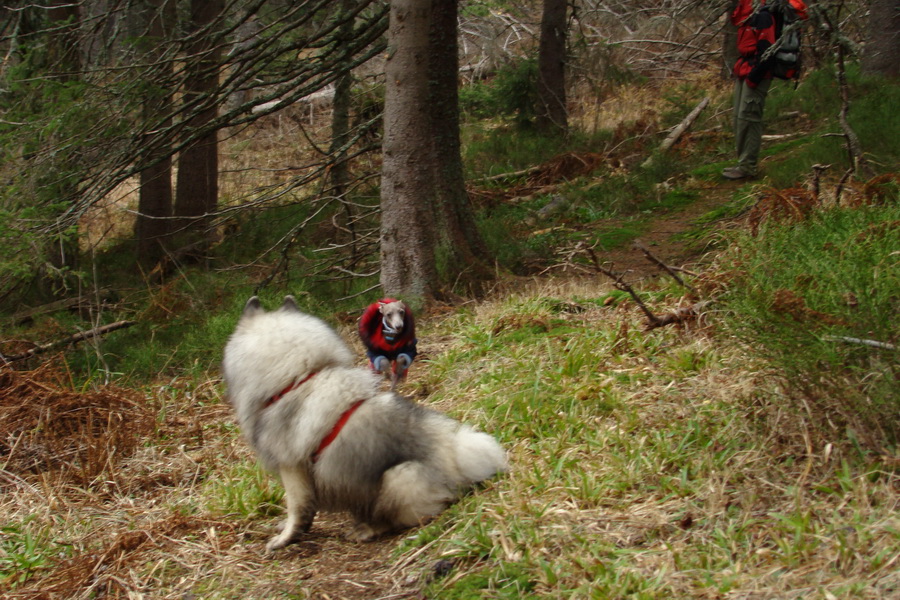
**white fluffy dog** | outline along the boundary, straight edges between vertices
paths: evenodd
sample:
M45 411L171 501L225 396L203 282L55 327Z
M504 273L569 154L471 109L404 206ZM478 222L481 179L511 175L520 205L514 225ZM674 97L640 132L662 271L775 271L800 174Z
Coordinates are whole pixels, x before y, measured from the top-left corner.
M354 367L354 356L338 334L323 321L301 312L290 295L279 309L267 313L255 296L248 301L237 326L225 348L223 370L229 400L235 408L242 431L266 467L280 474L287 502L287 518L283 530L266 545L270 551L285 546L309 529L318 509L350 512L357 522L349 537L365 541L385 532L417 525L438 514L466 488L506 469L506 453L493 438L434 411L412 403L393 392L379 392L378 379L368 369Z

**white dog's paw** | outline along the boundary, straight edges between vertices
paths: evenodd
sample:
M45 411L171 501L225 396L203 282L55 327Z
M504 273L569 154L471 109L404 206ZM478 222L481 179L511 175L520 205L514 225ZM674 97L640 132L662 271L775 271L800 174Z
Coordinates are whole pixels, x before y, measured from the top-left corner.
M301 532L295 531L290 531L285 529L278 535L269 540L269 541L266 545L266 551L271 552L283 548L296 541Z
M286 519L277 525L277 529L280 533L269 540L265 549L269 552L283 548L288 545L297 542L301 537L305 533L311 528L312 520L311 518L307 521L296 522L292 525L290 519Z
M357 523L352 530L346 534L346 538L351 541L360 542L367 542L371 541L384 532L384 529L376 530L373 527L366 523Z

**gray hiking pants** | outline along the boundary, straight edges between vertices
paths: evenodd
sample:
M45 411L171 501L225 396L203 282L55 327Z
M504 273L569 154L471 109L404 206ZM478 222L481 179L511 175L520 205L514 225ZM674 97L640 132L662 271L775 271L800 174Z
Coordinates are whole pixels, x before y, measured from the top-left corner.
M734 96L734 129L737 154L740 168L750 174L756 175L760 150L763 127L763 113L766 96L771 84L771 79L764 80L755 88L749 87L745 81L739 79L735 81Z

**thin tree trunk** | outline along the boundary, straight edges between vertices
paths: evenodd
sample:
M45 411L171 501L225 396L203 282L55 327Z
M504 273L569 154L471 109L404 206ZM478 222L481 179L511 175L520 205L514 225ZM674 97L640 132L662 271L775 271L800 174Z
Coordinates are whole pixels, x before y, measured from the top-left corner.
M147 152L147 162L151 164L140 173L138 216L135 225L135 232L137 240L137 260L144 266L153 266L163 258L166 252L166 243L173 207L172 180L172 163L168 148L152 147ZM171 0L152 0L150 4L148 35L144 45L150 62L161 57L162 42L172 33L175 22L175 2ZM150 89L146 93L143 109L144 122L148 124L158 121L158 128L164 129L171 126L172 99L171 92L164 89ZM162 61L160 68L171 69L168 62Z
M335 92L332 103L331 145L329 151L333 165L329 173L332 195L343 198L346 193L350 177L348 164L346 160L346 145L349 139L351 94L354 77L348 65L342 69L335 82ZM345 215L345 226L349 235L350 267L356 266L358 255L354 205L349 202L342 202ZM348 18L353 8L353 0L342 0L338 19L349 19L340 27L339 36L343 43L351 43L354 32L353 20Z
M538 66L539 72L538 90L539 104L537 114L537 126L539 130L549 133L566 133L568 129L566 102L565 79L567 11L567 0L544 0L540 34Z
M724 29L722 38L723 42L722 52L723 68L723 77L729 80L732 76L732 70L739 56L737 45L737 27L732 24L730 16L737 5L737 0L730 0L727 6Z
M431 118L436 159L437 198L436 215L441 246L446 257L447 276L477 292L481 282L493 275L485 262L489 254L476 226L470 200L466 190L461 155L458 97L458 53L457 34L458 0L433 0L432 5L432 19L430 39L429 68Z
M186 217L177 222L179 244L184 248L191 248L189 255L201 256L210 240L209 219L205 216L216 210L218 195L218 182L217 133L213 131L196 140L179 154L174 212L176 217ZM219 52L213 39L212 25L223 10L223 0L191 0L191 26L196 39L189 49L190 55L196 58L188 64L183 100L186 105L197 105L200 109L186 124L185 135L190 136L214 119L217 113L217 104L211 96L215 91L218 84Z
M76 81L81 75L82 69L79 50L79 37L80 15L79 5L61 0L54 0L48 10L48 18L52 32L48 37L47 44L48 59L53 76L60 81ZM79 265L79 252L77 232L59 230L57 239L49 245L49 261L56 269L76 271ZM74 197L77 193L70 179L61 180L60 187L57 192L60 197L69 198ZM53 284L48 287L55 292Z
M48 10L48 18L54 31L48 48L48 55L49 61L60 76L65 79L72 79L80 72L81 63L79 51L80 46L78 32L80 21L80 15L79 4L60 0L54 0Z

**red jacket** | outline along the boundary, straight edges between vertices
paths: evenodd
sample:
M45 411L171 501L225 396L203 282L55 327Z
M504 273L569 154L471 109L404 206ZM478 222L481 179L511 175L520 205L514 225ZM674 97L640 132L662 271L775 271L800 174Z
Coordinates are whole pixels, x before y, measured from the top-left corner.
M754 0L740 0L731 15L731 21L738 29L738 39L737 46L739 57L733 68L733 75L746 82L751 87L756 87L761 80L771 78L771 74L765 65L760 64L760 58L775 42L775 21L770 11L753 11ZM803 0L788 0L794 10L798 19L806 19L808 15L806 5ZM759 6L765 6L765 0L759 0Z
M389 340L385 338L380 309L380 303L387 303L394 302L394 298L384 298L367 306L359 322L358 330L370 360L378 356L384 356L393 362L400 353L407 354L412 360L417 355L417 340L415 336L415 321L412 313L405 304L405 322L403 331L394 339Z

